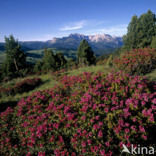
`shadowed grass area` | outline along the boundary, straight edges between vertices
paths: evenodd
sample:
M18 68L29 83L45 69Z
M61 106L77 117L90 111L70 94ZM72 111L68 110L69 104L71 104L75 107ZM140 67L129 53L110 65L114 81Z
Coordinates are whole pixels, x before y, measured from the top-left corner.
M9 106L13 107L16 106L17 102L22 98L29 96L34 92L47 89L50 88L51 88L58 82L53 79L51 74L50 73L48 74L37 76L38 77L42 79L42 84L37 87L34 89L28 92L21 93L21 94L19 93L14 96L13 95L7 96L5 96L1 97L0 102L0 110L4 110ZM31 76L23 78L19 78L15 80L15 79L3 84L3 88L5 85L5 87L10 86L18 82L23 80L23 79L36 77L36 75L32 76Z
M12 108L16 106L17 105L17 101L10 101L8 102L4 102L0 103L0 112L2 112L6 110L8 108L6 107L11 107Z

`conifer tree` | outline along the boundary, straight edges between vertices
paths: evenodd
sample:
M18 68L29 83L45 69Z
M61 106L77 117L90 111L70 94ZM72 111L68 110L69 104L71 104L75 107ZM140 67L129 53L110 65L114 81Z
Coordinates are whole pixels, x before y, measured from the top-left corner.
M60 69L64 67L67 62L64 56L61 52L57 53L56 52L55 59L57 69Z
M86 40L82 40L79 46L77 54L78 60L78 62L79 64L90 65L95 63L95 58L94 53L92 49L89 45L87 41Z
M155 48L156 50L156 37L155 35L152 39L151 46L151 48Z
M55 56L52 50L50 49L45 49L43 58L42 62L43 62L42 70L48 71L51 70L55 70L56 69L56 65Z
M6 58L3 64L3 72L4 76L11 76L11 77L19 74L21 69L23 69L26 65L26 56L23 51L22 51L20 46L17 40L16 41L12 35L11 34L9 38L5 37L5 48Z
M152 40L155 35L156 37L156 15L149 10L148 11L148 12L144 14L143 14L138 18L137 16L133 16L131 21L128 26L128 30L127 34L123 37L124 44L124 48L128 49L128 50L136 48L142 48L151 46Z
M131 21L128 26L127 31L127 35L123 36L125 37L123 38L125 47L129 49L132 49L137 47L137 29L138 19L136 15L132 17Z

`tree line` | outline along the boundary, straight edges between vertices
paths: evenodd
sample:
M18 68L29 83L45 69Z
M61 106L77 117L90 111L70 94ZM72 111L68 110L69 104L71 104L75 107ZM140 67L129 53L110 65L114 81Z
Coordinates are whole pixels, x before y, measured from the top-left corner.
M140 17L137 17L135 14L132 18L128 26L127 30L127 34L124 36L123 37L124 46L123 48L127 50L129 50L134 49L147 47L156 48L156 15L150 10L148 10L147 13L142 14Z
M28 64L26 60L26 53L23 53L25 52L21 50L21 47L18 41L11 35L9 37L5 37L5 49L6 57L4 63L2 64L1 71L1 78L9 77L10 78L21 76L29 70L33 68L33 72L38 72L42 71L46 72L51 71L56 71L66 67L66 68L73 64L73 60L69 59L68 61L65 57L61 52L55 54L52 50L53 49L46 49L45 47L44 54L44 55L42 59L36 62L36 63L32 68L32 65ZM78 65L90 65L95 64L95 62L96 58L92 49L86 40L82 40L79 47L78 46L77 55L77 59L74 63Z

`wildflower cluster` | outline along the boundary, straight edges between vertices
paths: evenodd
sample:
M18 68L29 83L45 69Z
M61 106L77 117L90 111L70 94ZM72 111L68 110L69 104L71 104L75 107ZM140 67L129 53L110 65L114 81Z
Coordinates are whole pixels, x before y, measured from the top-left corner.
M49 90L36 92L24 99L21 99L14 110L10 108L0 114L0 155L10 155L43 156L47 155L66 156L78 156L99 155L104 156L119 155L123 143L128 147L132 144L150 144L155 143L154 132L156 130L155 126L156 116L156 84L138 76L132 76L120 72L107 75L100 73L94 75L90 73L84 73L79 76L64 76L60 81L61 85L55 87Z
M156 51L155 49L145 48L143 49L134 49L131 51L124 54L120 56L120 58L114 60L114 66L118 67L121 70L123 70L127 72L127 73L134 74L145 74L152 71L152 70L156 68Z
M26 79L20 82L17 82L13 87L3 88L5 87L0 87L0 96L5 95L15 95L17 93L21 93L29 91L33 89L37 86L41 84L41 79L39 78L34 78L32 79Z

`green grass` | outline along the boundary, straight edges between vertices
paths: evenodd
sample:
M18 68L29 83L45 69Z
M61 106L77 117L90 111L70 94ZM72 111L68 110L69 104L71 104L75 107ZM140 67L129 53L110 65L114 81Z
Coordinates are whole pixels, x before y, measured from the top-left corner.
M68 72L68 75L78 75L84 72L93 72L91 73L102 72L107 73L111 71L112 68L111 68L107 66L101 65L96 65L98 66L93 66L83 67L78 69L72 70Z
M41 50L33 50L27 51L27 62L34 63L42 58L44 54L44 49L39 49ZM65 57L66 59L71 58L76 59L76 51L72 50L61 49L51 48L47 48L50 49L55 53L61 52Z
M17 94L14 96L4 96L0 99L0 103L7 103L11 101L12 102L19 101L21 98L29 96L34 92L47 89L50 88L51 88L58 82L53 79L51 74L49 73L50 74L46 74L38 76L39 77L41 78L43 83L39 86L34 89L34 90L27 92L25 92L21 94ZM30 76L28 77L15 79L8 82L0 86L6 87L9 86L13 85L12 86L16 83L23 80L24 79L36 77L35 74L34 76Z
M150 73L145 75L147 78L153 81L156 81L156 69Z
M41 59L43 57L44 53L44 49L40 49L38 50L34 50L26 51L27 56L26 60L27 58L27 62L35 64L36 62L37 61ZM55 53L59 53L58 52L64 53L62 54L67 58L65 59L71 58L76 59L76 50L71 50L61 49L51 48L47 48L50 49ZM5 55L4 51L0 51L0 64L2 64L4 62L5 58L6 55Z

